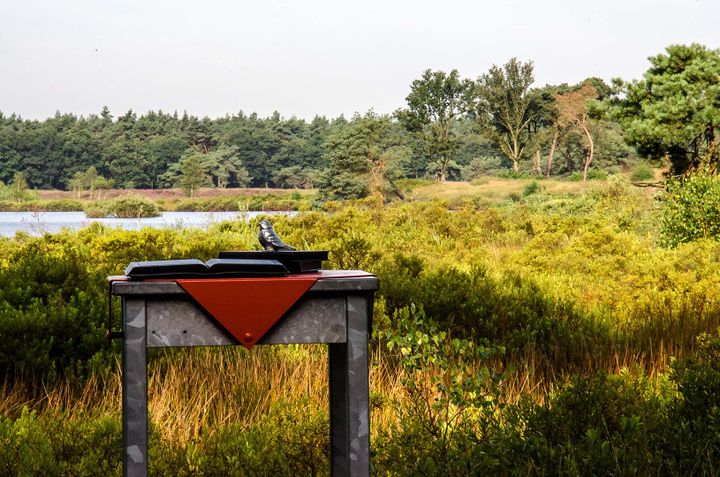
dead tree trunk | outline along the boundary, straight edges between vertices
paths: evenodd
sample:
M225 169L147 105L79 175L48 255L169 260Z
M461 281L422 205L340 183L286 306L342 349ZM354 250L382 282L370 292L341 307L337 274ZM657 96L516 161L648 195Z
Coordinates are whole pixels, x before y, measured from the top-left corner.
M548 156L547 161L546 177L549 178L551 174L553 163L553 159L559 135L559 131L556 129L554 130L552 139Z
M587 126L587 116L585 113L578 122L579 126L585 134L588 142L588 152L585 161L583 171L583 182L587 181L588 171L592 161L594 152L594 142L591 134Z
M542 176L541 157L541 152L539 147L538 150L537 148L533 157L533 171L538 174Z

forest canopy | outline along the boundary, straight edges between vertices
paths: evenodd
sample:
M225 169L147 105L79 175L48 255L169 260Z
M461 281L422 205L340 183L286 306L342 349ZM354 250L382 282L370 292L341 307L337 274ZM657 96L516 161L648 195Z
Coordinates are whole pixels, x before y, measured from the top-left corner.
M696 45L670 45L665 53L650 58L650 67L641 80L632 82L614 80L612 86L597 78L589 78L577 84L535 86L533 62L512 58L502 65L495 65L475 80L462 77L458 71L426 71L411 84L405 107L388 116L369 112L348 118L317 116L310 121L275 113L267 118L241 112L216 119L159 111L139 115L132 110L115 117L107 107L89 117L58 113L42 122L0 113L0 181L7 185L20 172L31 188L76 190L86 186L90 189L111 187L148 189L181 187L191 196L198 187L255 187L304 188L321 187L326 198L358 198L378 191L387 197L401 193L394 182L403 178L430 178L438 180L470 180L480 175L495 174L507 175L568 176L587 180L596 171L611 173L628 169L639 157L671 163L673 171L679 173L705 163L718 163L717 126L720 122L720 52Z

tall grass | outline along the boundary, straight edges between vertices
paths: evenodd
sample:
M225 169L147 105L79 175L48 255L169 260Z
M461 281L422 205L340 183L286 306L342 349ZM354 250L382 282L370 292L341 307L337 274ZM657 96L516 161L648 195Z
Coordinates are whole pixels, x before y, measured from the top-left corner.
M653 396L647 403L659 415L676 392L667 383L668 364L695 351L697 335L719 328L720 243L704 240L669 249L659 246L658 215L652 195L646 191L633 191L620 182L589 186L570 182L577 196L554 194L546 180L541 189L493 207L484 201L460 200L455 208L441 200L388 206L335 204L327 213L312 212L274 219L274 226L287 242L304 249L330 249L330 268L365 268L381 278L374 319L375 331L397 330L397 310L412 305L423 307L429 321L456 337L505 347L505 353L481 363L498 372L491 422L500 421L496 430L473 427L466 443L490 445L488 436L502 434L507 416L501 405L520 407L555 403L558 395L572 394L577 376L590 377L601 371L621 378L622 400L633 386ZM7 383L0 387L0 416L21 419L24 409L34 410L49 421L119 420L120 378L117 356L101 348L102 336L104 276L117 273L130 260L195 257L208 260L221 250L253 248L255 223L227 222L206 231L175 230L124 232L94 226L81 232L34 238L24 236L0 242L0 302L0 333L10 345L0 349ZM310 457L306 469L327 458L327 354L323 346L257 347L249 352L242 349L153 350L150 354L149 387L152 446L160 452L158 460L179 475L192 475L203 455L216 455L218 470L235 464L223 460L225 440L254 451L288 437L279 428L298 436L287 448ZM385 469L391 469L393 459L403 459L410 470L418 439L431 439L408 420L415 406L401 354L387 349L383 337L373 339L370 376L373 444L386 450ZM433 365L424 370L425 385L449 380L441 368ZM45 342L43 336L62 335L65 341ZM257 427L271 427L275 434L258 434ZM20 362L26 367L14 373L11 364ZM519 434L511 439L521 439L523 424L514 424ZM45 334L27 334L38 328Z
M259 346L249 351L239 347L151 350L148 371L149 415L155 429L162 439L185 445L203 434L230 424L249 427L258 422L278 402L296 403L306 401L319 410L328 409L327 351L325 346L315 345ZM67 419L79 419L89 415L118 415L121 405L121 370L118 360L111 371L105 374L94 374L82 384L66 381L42 387L30 386L25 381L5 382L0 388L0 416L19 416L25 407L41 413L61 413ZM403 392L400 382L401 376L378 347L371 358L372 364L370 378L373 401L373 423L380 429L393 422L393 411L387 403L400 400Z

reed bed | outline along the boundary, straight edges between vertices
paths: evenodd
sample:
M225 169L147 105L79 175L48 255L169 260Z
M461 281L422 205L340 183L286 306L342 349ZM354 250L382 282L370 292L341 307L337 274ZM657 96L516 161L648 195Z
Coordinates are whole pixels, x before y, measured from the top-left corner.
M328 409L327 351L322 345L291 345L284 347L259 346L249 351L242 348L202 348L175 350L154 350L150 354L148 373L149 416L154 429L163 440L183 445L230 424L248 428L258 423L278 402L294 406L304 402L316 409ZM0 386L0 416L19 416L24 408L46 415L61 415L67 420L81 419L91 416L112 416L119 420L121 405L121 364L117 360L112 371L103 375L94 375L80 384L62 381L37 387L20 380ZM375 346L371 355L370 384L373 436L398 424L398 416L409 406L407 390L402 383L407 374L397 364L397 356L391 354L381 346ZM544 372L543 356L529 351L514 363L503 363L500 359L487 363L495 369L505 371L497 389L501 403L515 404L523 397L530 397L541 404L570 376ZM612 374L637 369L637 356L617 353L613 364L603 370ZM430 380L441 371L430 368L424 371L424 379ZM658 376L665 369L659 366L648 372L650 376Z
M152 352L148 368L148 400L150 421L162 439L184 445L206 433L230 424L251 427L267 414L272 406L280 402L289 403L307 402L317 409L328 409L327 351L323 345L290 345L283 347L259 346L249 351L242 348L201 348ZM43 414L61 414L67 419L79 419L89 416L109 415L119 417L121 406L121 368L119 360L111 372L103 376L93 375L80 385L66 381L62 381L37 387L20 380L0 386L0 415L19 416L24 408ZM404 389L400 383L401 376L382 352L375 352L371 358L370 378L373 407L373 424L377 429L387 428L394 420L394 413L389 403L402 401Z

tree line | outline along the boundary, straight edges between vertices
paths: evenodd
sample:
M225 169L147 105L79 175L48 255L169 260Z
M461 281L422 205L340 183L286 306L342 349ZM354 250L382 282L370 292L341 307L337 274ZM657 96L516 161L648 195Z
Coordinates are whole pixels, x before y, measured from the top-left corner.
M122 188L153 188L182 187L191 195L198 187L245 187L320 188L326 198L362 197L374 192L403 196L396 182L402 178L468 179L487 174L534 174L540 176L574 175L586 180L596 170L619 171L640 156L667 162L675 173L718 160L716 124L720 124L720 53L699 45L672 45L664 53L650 59L651 67L640 81L615 80L610 84L593 77L574 85L563 84L534 87L534 65L514 58L475 79L461 77L458 71L426 71L411 84L405 107L388 116L369 112L348 118L316 116L311 122L277 113L265 118L243 112L214 119L160 111L139 115L131 111L116 117L106 108L88 117L59 113L43 121L26 120L16 115L0 115L0 180L7 184L20 173L32 188L94 191L112 186Z
M284 119L277 113L267 118L242 113L217 119L200 118L186 114L168 114L161 111L138 115L131 110L116 118L105 107L99 115L79 116L58 113L45 121L25 120L16 115L0 115L0 181L9 182L17 171L23 174L31 187L74 190L88 186L100 177L120 188L162 188L175 186L184 176L195 176L194 187L214 185L218 187L263 186L291 187L307 185L311 171L320 169L323 141L329 130L346 121L342 118L331 120L319 117L310 122L294 118ZM289 177L288 168L298 176L308 173L308 178Z

